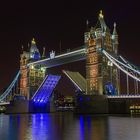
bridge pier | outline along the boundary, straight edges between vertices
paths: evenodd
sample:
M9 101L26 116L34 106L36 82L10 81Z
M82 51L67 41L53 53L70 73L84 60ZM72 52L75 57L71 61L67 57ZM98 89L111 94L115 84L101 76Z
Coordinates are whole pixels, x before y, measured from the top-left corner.
M76 101L76 108L75 113L80 113L89 114L87 113L96 114L104 114L108 113L108 101L107 96L103 95L85 95L81 94L83 95L78 95Z
M108 108L110 114L130 114L130 106L134 105L138 105L139 107L140 103L140 98L115 98L117 99L113 98L115 99L111 98L108 98L108 106L109 110Z
M29 113L47 113L56 112L56 108L53 100L52 98L52 96L48 102L44 104L45 103L35 103L32 101L30 101L29 108Z
M18 100L14 101L11 101L9 105L7 107L5 112L6 114L15 113L29 113L29 101L27 100Z
M55 106L53 102L54 101L49 101L48 103L44 104L36 104L31 101L27 100L15 100L17 101L12 101L6 108L5 114L6 112L6 114L15 113L46 113L55 112L56 110Z

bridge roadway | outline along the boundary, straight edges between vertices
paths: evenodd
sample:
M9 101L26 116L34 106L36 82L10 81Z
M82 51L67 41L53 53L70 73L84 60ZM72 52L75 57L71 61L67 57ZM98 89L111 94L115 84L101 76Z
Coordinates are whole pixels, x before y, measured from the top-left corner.
M54 56L54 58L49 58L51 57L44 59L29 63L27 66L34 65L38 65L43 64L47 65L44 67L49 68L65 64L78 61L83 60L87 59L86 58L86 48L85 46L81 46L79 49L70 51L59 55Z

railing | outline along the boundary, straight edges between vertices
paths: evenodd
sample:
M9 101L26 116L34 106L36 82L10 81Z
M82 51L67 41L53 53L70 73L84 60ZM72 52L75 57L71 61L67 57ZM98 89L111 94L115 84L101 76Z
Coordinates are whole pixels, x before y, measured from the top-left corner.
M112 95L110 96L106 96L109 98L140 98L140 95Z

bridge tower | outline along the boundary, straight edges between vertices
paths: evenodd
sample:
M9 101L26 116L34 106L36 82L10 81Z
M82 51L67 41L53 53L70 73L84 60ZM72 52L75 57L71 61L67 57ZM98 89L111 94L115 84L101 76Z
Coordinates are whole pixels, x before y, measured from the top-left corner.
M38 66L32 65L28 66L29 63L36 61L42 58L41 57L41 56L39 51L36 45L36 43L34 39L31 42L30 50L28 51L23 51L23 52L20 56L20 70L21 74L20 81L20 94L26 97L28 100L31 99L35 92L38 88L42 82L44 78L46 73L46 69L42 66L44 65L36 65ZM45 49L44 48L42 57L44 57L44 53Z
M116 92L119 93L119 80L117 67L116 69L111 62L107 60L107 59L101 52L102 49L106 50L108 52L114 56L114 57L117 56L118 50L118 37L116 29L116 24L114 24L114 26L113 33L111 34L109 29L104 20L104 16L102 13L102 11L101 10L98 17L98 21L95 27L92 27L88 28L84 35L84 41L87 48L86 69L86 77L87 83L86 90L86 94L91 95L101 95L116 94Z

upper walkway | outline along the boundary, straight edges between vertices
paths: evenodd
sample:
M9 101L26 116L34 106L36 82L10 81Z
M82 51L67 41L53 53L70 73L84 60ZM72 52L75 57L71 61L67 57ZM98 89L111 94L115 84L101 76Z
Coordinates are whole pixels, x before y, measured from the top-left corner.
M28 66L32 65L36 65L45 64L47 69L48 68L49 68L65 64L78 61L83 60L87 59L86 58L86 47L84 46L82 46L80 47L75 50L70 51L70 50L65 53L54 56L56 55L53 55L52 59L51 57L44 59L29 63Z

